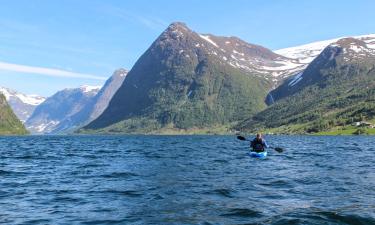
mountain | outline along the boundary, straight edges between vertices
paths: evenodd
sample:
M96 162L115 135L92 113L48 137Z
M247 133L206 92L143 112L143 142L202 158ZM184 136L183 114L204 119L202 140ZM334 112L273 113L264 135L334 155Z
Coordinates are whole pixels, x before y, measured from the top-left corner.
M100 90L93 98L86 102L82 109L61 121L59 125L54 129L53 133L70 133L87 124L98 117L107 107L111 99L118 89L122 84L128 72L124 69L117 69L113 74L106 82Z
M294 60L279 55L263 47L247 43L236 37L221 37L208 34L199 34L191 30L184 23L172 23L154 42L135 64L128 74L124 82L112 99L106 110L95 120L81 130L83 132L135 133L147 133L168 130L176 130L203 129L214 126L225 126L236 122L265 108L264 98L273 85L299 69L300 65Z
M375 46L366 39L344 38L326 47L308 66L304 71L288 79L281 85L270 93L273 103L270 107L244 122L239 128L254 131L258 129L273 129L279 132L294 133L317 132L337 127L350 125L353 121L372 120L375 116Z
M341 37L339 38L333 39L315 42L299 46L281 49L274 51L276 53L284 56L289 58L297 60L299 63L307 65L313 61L323 50L324 49L331 44L345 38L351 38L349 37ZM375 48L375 34L370 34L368 35L354 36L353 38L363 41L367 44L367 46L371 48Z
M99 92L95 97L94 103L91 108L90 110L91 112L88 119L85 123L88 123L92 121L102 114L103 112L107 107L109 103L113 96L120 87L125 79L126 76L128 72L127 70L121 68L121 69L116 70L113 74L106 82Z
M36 108L35 112L32 116L26 123L27 128L33 133L43 133L54 134L69 133L74 131L78 128L90 122L97 117L104 111L115 92L116 92L123 82L126 76L127 72L125 69L117 69L114 73L106 82L102 88L95 86L81 86L80 88L70 89L66 89L57 93L51 97L47 99L45 103Z
M31 115L36 107L44 101L45 99L44 97L36 95L26 95L10 89L2 87L0 87L0 93L2 93L11 107L13 111L20 120L24 123Z
M228 64L233 67L241 70L246 73L256 74L260 77L276 83L296 72L301 70L304 66L304 63L299 63L297 59L292 59L276 54L268 49L257 45L247 43L236 37L220 37L209 34L198 34L201 38L209 43L209 45L205 47L205 43L199 40L195 46L206 50L208 54L217 56L222 62Z
M0 135L20 135L29 133L27 131L21 122L16 116L7 102L5 97L4 95L0 93Z
M303 88L303 87L311 85L312 82L316 82L321 80L321 77L318 77L319 74L316 70L316 68L325 67L325 62L336 62L332 59L339 57L341 63L347 64L351 64L355 63L360 64L371 64L371 60L373 59L373 54L375 51L375 37L374 40L374 45L368 44L360 39L350 38L343 38L345 39L340 39L334 43L331 43L320 56L320 57L314 60L305 71L301 72L296 75L291 77L287 80L275 90L271 91L272 99L275 101L286 96L291 95Z
M81 88L71 88L60 91L48 98L41 104L36 108L30 118L26 121L25 125L27 129L31 132L35 134L50 133L54 133L62 131L71 127L73 123L70 118L85 108L87 104L89 104L93 101L95 96L99 91L101 87L84 86L79 87Z

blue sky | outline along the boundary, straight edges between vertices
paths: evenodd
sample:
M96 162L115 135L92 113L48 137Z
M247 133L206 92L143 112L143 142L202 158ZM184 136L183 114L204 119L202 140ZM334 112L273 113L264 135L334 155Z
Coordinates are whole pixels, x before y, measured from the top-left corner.
M117 0L13 0L1 1L0 14L0 86L10 87L25 93L48 96L65 87L76 87L83 84L100 85L118 68L130 69L138 58L171 22L181 21L197 32L228 36L236 36L248 42L262 45L271 49L278 49L337 37L375 33L375 1L315 0L236 0L230 1L208 0L161 0L155 1L139 0L135 1Z

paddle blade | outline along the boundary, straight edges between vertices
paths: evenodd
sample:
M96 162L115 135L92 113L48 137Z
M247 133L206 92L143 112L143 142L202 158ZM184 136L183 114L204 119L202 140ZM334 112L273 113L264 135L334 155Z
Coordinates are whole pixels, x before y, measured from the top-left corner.
M245 141L247 139L245 137L241 136L237 136L237 139Z
M283 151L283 149L278 147L274 148L274 150L280 153L284 152Z

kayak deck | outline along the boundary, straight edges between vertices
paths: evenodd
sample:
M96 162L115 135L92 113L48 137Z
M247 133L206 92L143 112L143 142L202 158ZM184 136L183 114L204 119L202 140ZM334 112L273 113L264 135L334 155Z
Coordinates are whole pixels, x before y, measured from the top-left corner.
M267 151L261 152L254 152L252 151L249 153L250 157L263 159L266 158L267 155Z

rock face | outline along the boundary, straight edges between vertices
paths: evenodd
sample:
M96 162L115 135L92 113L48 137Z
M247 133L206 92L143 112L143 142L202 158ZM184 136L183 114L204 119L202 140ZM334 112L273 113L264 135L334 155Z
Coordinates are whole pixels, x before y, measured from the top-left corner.
M68 89L63 90L50 97L43 103L36 108L34 114L26 121L26 126L33 134L57 134L70 133L93 120L101 114L108 105L109 102L114 94L124 81L127 71L123 69L119 69L108 79L102 88L95 86L81 86L80 88Z
M16 116L13 112L11 108L8 104L4 95L0 93L0 135L19 135L26 134L28 133L21 122Z
M299 125L292 128L297 132L315 132L331 127L349 124L354 120L373 119L375 115L375 50L373 45L369 44L362 40L351 38L344 38L326 47L309 65L304 71L295 76L288 79L280 86L271 92L268 97L268 101L273 104L264 111L251 118L244 123L242 128L253 129L257 127L274 128L284 126Z
M100 115L101 115L108 105L113 96L122 84L128 72L127 70L123 69L119 69L114 72L114 73L106 82L103 87L95 97L94 103L88 120L87 123L90 122L95 119Z
M265 108L264 100L267 93L276 82L299 70L300 65L293 60L279 55L263 47L247 43L235 37L219 37L208 34L199 34L191 30L184 23L173 23L166 29L140 58L129 73L123 84L114 96L107 109L99 117L84 128L86 131L93 130L100 132L112 132L117 133L140 132L145 133L168 128L182 129L201 128L217 125L224 126L238 121Z
M31 115L36 107L44 101L45 99L44 97L36 95L28 95L17 92L8 88L0 87L0 93L2 93L5 97L8 103L11 107L13 111L20 120L24 123Z

